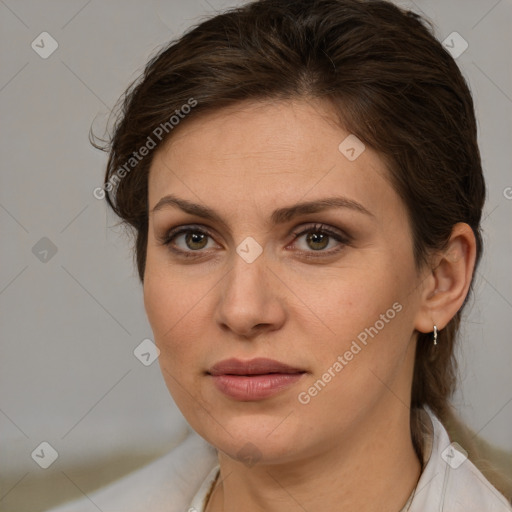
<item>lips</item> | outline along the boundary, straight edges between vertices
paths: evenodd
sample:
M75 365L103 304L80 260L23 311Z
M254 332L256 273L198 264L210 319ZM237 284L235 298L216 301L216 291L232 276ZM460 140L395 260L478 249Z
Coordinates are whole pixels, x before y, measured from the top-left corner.
M272 374L276 373L281 374L291 374L304 373L305 371L271 359L263 358L257 358L247 361L243 361L233 358L219 362L211 367L208 373L213 376L226 375L242 375L247 376Z
M238 401L258 401L267 399L279 394L290 388L300 380L301 380L306 371L274 360L263 358L258 358L247 361L241 361L237 359L228 359L215 364L207 373L217 390L229 398Z

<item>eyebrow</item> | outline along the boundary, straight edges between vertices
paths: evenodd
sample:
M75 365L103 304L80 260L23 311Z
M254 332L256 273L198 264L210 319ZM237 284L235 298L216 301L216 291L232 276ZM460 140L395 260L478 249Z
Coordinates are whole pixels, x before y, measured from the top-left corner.
M330 209L339 208L346 208L373 217L375 216L366 208L361 204L351 199L343 197L331 197L323 198L307 202L298 203L294 205L274 210L271 216L271 224L276 225L285 223L297 216L315 213ZM211 208L182 199L170 194L161 198L152 210L152 214L167 207L177 207L187 213L224 225L227 225L220 215Z

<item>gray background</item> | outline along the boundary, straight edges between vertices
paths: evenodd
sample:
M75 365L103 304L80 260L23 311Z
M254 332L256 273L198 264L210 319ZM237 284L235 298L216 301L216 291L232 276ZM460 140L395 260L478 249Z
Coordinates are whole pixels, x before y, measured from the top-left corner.
M156 363L146 368L132 353L141 340L152 337L143 309L141 290L132 264L129 239L114 227L116 220L91 193L101 183L106 156L90 147L87 134L91 125L101 134L109 111L128 84L137 77L150 55L203 16L236 3L211 0L99 1L0 0L0 107L1 185L0 190L1 256L0 277L0 313L2 332L0 359L0 510L7 512L40 511L53 504L87 493L169 450L185 436L187 426L165 388ZM462 383L455 402L464 420L484 438L512 451L512 343L512 276L510 270L512 189L511 158L512 114L511 39L512 5L511 0L419 0L400 3L426 15L436 23L440 41L456 30L470 45L457 60L474 93L479 120L481 149L489 189L484 222L486 251L475 285L476 295L468 308L459 357ZM50 469L41 469L30 456L41 441L48 441L60 455ZM48 59L42 59L30 45L42 31L48 31L60 46ZM41 253L49 242L38 242L46 236L58 250L54 255Z

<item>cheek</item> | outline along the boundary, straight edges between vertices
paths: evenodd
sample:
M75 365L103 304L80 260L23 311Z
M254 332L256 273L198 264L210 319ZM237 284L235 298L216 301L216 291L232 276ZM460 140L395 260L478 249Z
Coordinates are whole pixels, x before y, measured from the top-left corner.
M206 307L209 299L204 295L212 286L207 286L199 279L192 279L177 271L169 268L168 262L164 265L152 265L153 261L148 257L149 263L144 281L144 303L146 314L154 335L154 341L160 351L160 366L178 378L187 380L202 364L204 355L201 349L201 340L205 340L205 330L210 326L205 322L212 316L207 314Z
M400 260L400 264L384 254L380 254L378 258L374 258L374 264L346 269L333 278L323 297L318 294L312 307L330 329L331 333L319 343L319 337L308 336L315 339L314 356L316 360L315 369L315 378L330 370L341 377L334 380L329 392L324 396L337 401L369 392L372 384L379 385L378 375L384 381L388 380L400 364L405 355L412 332L414 308L411 304L410 285L416 279L413 265L407 260ZM331 370L337 361L343 368L341 371Z
M160 351L158 360L162 375L169 391L182 413L188 417L191 413L190 395L196 396L197 392L193 381L197 374L197 365L201 354L196 345L192 341L196 335L189 330L194 328L193 322L186 323L190 317L186 313L190 308L183 304L182 299L186 299L169 277L157 275L154 271L150 270L145 274L144 287L144 302L146 313L154 335L154 341ZM183 338L183 332L189 332L190 336Z
M146 314L154 335L154 340L160 351L160 363L170 368L170 363L183 357L186 353L183 349L183 344L178 343L177 332L182 329L187 317L187 297L184 297L180 286L168 275L155 271L154 267L148 264L144 282L144 303Z
M159 279L152 270L147 270L145 276L143 294L146 313L156 339L155 342L160 346L162 334L167 330L171 328L172 324L174 307L172 294L166 284L165 279Z
M150 245L148 249L143 290L145 310L158 344L162 344L167 338L171 338L176 326L180 320L186 317L187 307L194 293L189 281L187 288L176 269L169 267L169 261L162 256L162 251L155 250Z
M406 357L412 328L412 309L405 303L402 286L392 286L382 281L369 288L360 282L352 294L339 293L331 302L328 311L324 308L327 318L336 334L329 337L329 341L324 343L316 343L310 353L315 359L313 375L301 387L298 401L302 404L307 402L307 406L300 405L299 410L310 417L325 417L325 421L337 425L358 417L363 410L371 410L395 386L394 382L402 371L402 365ZM345 411L343 418L324 412L329 409ZM401 391L393 391L398 396Z
M307 297L313 311L318 311L320 316L325 319L325 323L340 337L344 339L355 336L362 330L374 324L384 314L391 309L389 316L393 316L395 312L392 308L395 302L402 302L404 294L404 283L408 278L404 275L397 275L396 271L383 264L377 266L355 267L342 269L338 274L326 279L323 293L316 292L306 284L302 291L302 295Z

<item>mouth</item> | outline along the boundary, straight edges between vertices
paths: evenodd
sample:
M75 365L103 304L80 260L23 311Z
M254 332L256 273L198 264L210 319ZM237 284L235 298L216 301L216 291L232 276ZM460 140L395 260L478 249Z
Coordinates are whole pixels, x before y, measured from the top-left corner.
M229 398L239 401L256 401L271 397L285 390L302 378L306 371L277 361L263 358L259 358L248 361L241 361L237 359L229 359L220 362L211 367L207 374L212 377L215 387Z
M305 373L305 370L291 366L281 362L264 358L258 358L247 361L243 361L233 358L221 361L212 366L207 373L214 376L223 375L253 376L257 375L280 374L292 374Z

